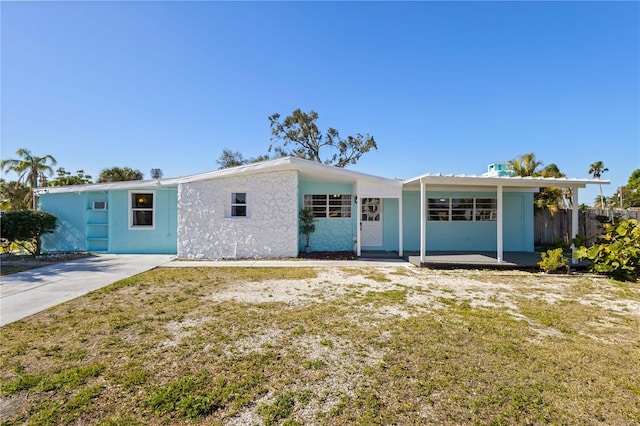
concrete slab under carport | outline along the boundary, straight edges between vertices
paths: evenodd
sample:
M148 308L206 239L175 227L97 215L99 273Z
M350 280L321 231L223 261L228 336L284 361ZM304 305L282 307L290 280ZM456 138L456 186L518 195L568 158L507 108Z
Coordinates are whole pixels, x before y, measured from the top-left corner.
M504 258L502 262L498 262L496 252L489 252L485 251L471 252L437 251L427 251L425 261L421 262L420 255L416 252L412 252L405 254L409 262L417 266L435 268L481 268L504 269L525 269L538 268L537 262L541 260L540 252L504 252Z

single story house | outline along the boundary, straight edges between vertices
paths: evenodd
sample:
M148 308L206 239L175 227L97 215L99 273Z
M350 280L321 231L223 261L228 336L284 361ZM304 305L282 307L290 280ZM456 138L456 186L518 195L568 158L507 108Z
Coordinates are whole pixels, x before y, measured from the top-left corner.
M282 158L178 178L39 188L35 190L42 209L58 216L58 229L42 238L45 251L82 251L116 253L165 253L191 259L275 258L296 257L305 248L305 237L299 233L299 210L310 207L317 221L310 245L313 251L353 251L360 255L365 251L408 252L418 252L423 259L427 251L495 251L500 262L504 251L533 252L533 194L544 186L571 188L573 205L578 205L578 190L589 184L609 182L591 179L512 177L498 164L489 165L489 172L481 176L427 174L403 181L335 167L293 157ZM574 208L573 235L577 234L577 209Z

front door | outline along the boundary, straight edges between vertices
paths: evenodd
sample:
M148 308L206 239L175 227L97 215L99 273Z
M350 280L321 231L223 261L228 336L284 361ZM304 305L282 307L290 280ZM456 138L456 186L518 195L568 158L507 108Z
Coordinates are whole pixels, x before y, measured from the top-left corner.
M382 226L382 200L379 198L363 198L362 200L360 220L361 232L361 246L366 247L380 247L383 245Z

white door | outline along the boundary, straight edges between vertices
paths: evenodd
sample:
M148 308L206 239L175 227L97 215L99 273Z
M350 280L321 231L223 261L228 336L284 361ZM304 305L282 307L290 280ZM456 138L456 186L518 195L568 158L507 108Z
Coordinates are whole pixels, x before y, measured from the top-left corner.
M379 198L363 198L362 201L360 218L361 234L361 246L366 247L380 247L383 245L382 226L382 200Z

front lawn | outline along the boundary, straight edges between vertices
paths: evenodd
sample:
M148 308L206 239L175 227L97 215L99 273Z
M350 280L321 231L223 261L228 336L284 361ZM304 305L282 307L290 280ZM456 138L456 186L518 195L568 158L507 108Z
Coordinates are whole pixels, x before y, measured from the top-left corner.
M291 268L160 268L116 284L0 329L0 379L3 398L0 404L2 424L56 425L60 424L135 425L159 424L284 425L321 424L640 424L640 285L584 275L566 276L507 271L432 271L406 267L329 269Z

